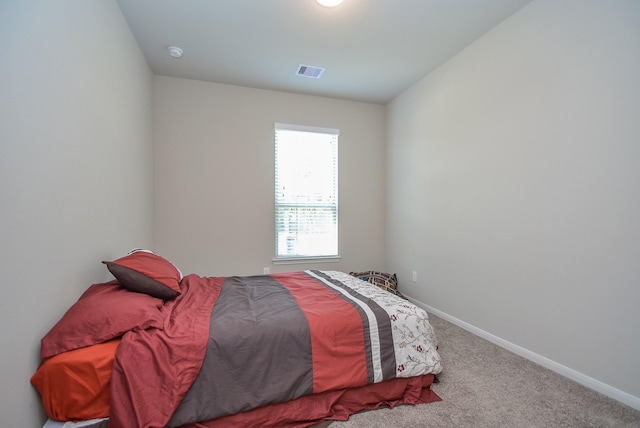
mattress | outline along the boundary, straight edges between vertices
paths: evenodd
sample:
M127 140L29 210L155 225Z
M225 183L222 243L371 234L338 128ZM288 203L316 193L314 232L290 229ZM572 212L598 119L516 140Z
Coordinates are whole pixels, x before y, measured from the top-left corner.
M43 361L31 380L40 394L45 411L51 419L61 421L76 421L107 417L109 413L110 387L111 372L117 348L122 340L116 339L107 342L62 353Z

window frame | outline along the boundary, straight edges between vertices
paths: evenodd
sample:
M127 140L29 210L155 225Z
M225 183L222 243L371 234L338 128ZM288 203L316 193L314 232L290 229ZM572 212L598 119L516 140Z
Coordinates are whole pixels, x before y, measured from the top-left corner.
M339 140L340 130L335 128L316 127L276 122L274 125L274 218L274 225L275 239L274 246L275 256L273 259L273 264L285 264L334 262L342 260L339 254L339 229L338 170ZM278 213L279 207L284 207L291 206L291 203L283 203L278 201L278 152L277 143L278 131L294 131L325 134L335 138L335 172L333 178L335 184L334 195L335 202L333 205L335 208L334 214L335 218L335 240L336 254L326 255L278 255L279 243L279 236ZM313 207L313 204L309 204L308 207ZM331 207L331 204L325 206Z

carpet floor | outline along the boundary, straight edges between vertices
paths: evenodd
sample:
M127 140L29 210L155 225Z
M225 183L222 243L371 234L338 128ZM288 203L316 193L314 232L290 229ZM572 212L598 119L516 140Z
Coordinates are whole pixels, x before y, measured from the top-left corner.
M483 428L488 427L496 428L560 427L574 428L585 427L640 427L640 412L534 363L452 324L430 313L429 318L437 334L444 370L438 377L440 382L431 387L444 401L414 406L407 405L364 412L351 416L347 422L332 422L330 428L467 427Z

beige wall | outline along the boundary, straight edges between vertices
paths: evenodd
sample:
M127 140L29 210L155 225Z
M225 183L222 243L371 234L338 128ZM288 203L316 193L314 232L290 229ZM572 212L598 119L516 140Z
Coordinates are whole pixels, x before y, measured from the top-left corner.
M531 3L389 104L387 267L405 276L416 269L419 281L408 284L407 294L444 313L550 360L559 368L636 407L640 406L640 329L640 2L631 1L570 1L542 0Z
M154 80L155 240L157 251L174 261L184 272L205 275L262 274L264 266L275 272L313 268L347 270L352 269L382 269L384 249L384 174L385 110L384 106L156 76ZM274 206L274 122L279 122L340 129L339 148L339 249L341 262L310 265L272 265L275 253Z
M116 3L112 0L30 1L0 1L0 198L0 270L2 277L0 356L0 425L8 427L38 427L44 422L38 395L28 382L37 367L40 339L91 283L106 280L110 276L100 261L114 257L135 246L150 246L152 213L151 73Z

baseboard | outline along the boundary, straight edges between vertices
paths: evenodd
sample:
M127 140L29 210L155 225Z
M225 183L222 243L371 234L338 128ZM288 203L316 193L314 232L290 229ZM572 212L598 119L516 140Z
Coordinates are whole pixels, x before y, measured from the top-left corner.
M640 398L624 392L547 358L512 343L476 327L439 310L407 296L410 301L429 312L445 320L516 354L581 384L591 389L609 397L635 409L640 411Z

